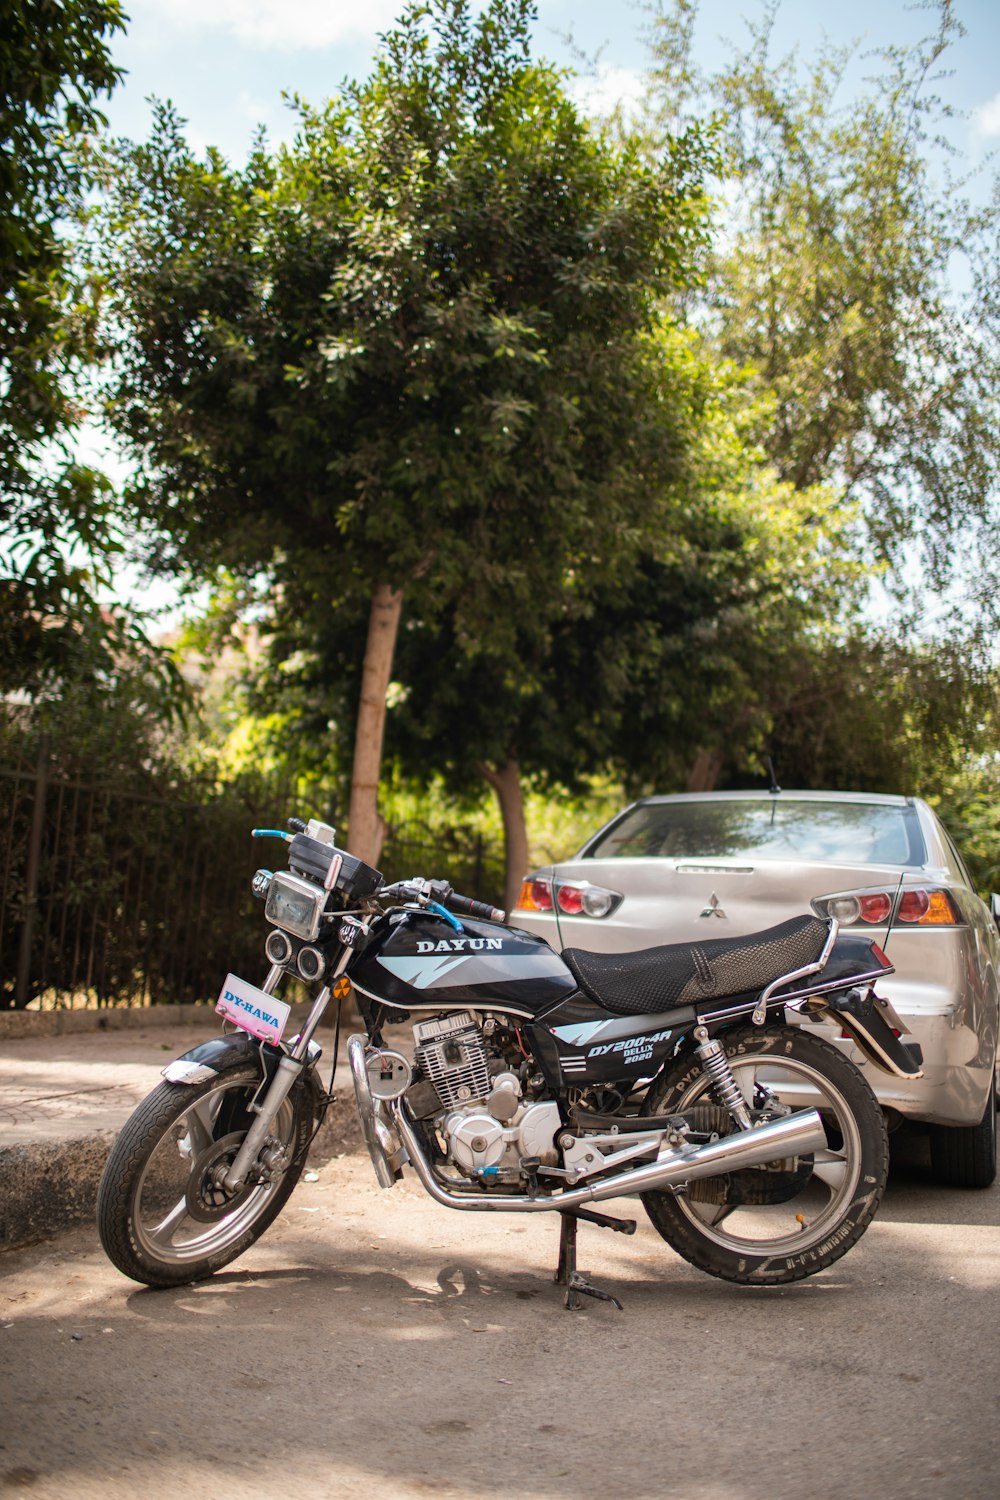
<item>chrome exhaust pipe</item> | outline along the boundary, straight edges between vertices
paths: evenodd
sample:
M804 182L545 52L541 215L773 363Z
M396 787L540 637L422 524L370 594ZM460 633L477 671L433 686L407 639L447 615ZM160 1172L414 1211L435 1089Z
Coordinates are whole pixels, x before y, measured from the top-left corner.
M545 1197L452 1192L441 1185L425 1157L419 1141L399 1101L393 1101L392 1119L410 1161L429 1195L444 1206L460 1210L518 1212L559 1211L621 1196L676 1188L694 1180L825 1149L828 1143L820 1116L816 1110L806 1110L702 1146L686 1148L661 1147L655 1162L619 1173L595 1183L561 1191Z
M353 1036L348 1040L347 1051L355 1092L356 1102L363 1134L380 1188L391 1189L397 1177L397 1171L393 1164L395 1143L370 1088L365 1063L365 1043L359 1036Z

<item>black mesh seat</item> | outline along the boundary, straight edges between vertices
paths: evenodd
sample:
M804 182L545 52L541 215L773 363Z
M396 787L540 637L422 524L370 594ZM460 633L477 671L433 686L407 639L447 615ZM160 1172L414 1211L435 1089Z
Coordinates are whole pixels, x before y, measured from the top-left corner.
M757 993L785 974L817 962L829 932L829 924L811 915L794 918L764 931L739 938L708 939L702 942L668 945L622 954L599 954L577 949L565 949L562 956L584 993L608 1011L622 1015L654 1013L747 992Z

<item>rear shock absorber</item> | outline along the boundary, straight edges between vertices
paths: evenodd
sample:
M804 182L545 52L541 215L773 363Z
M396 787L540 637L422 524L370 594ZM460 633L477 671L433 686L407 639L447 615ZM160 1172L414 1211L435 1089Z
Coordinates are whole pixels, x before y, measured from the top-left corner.
M739 1128L746 1131L753 1127L749 1110L729 1065L723 1046L716 1040L710 1039L706 1027L699 1025L694 1029L694 1035L699 1044L696 1051L719 1103L728 1111Z

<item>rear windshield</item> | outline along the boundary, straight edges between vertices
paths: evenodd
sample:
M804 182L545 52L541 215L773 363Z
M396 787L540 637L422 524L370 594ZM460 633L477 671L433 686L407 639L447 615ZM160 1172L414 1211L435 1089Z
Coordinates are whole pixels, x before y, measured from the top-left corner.
M923 842L913 807L837 802L776 800L772 801L729 801L639 805L628 811L586 850L586 857L659 857L677 860L721 858L789 860L918 866L926 862Z

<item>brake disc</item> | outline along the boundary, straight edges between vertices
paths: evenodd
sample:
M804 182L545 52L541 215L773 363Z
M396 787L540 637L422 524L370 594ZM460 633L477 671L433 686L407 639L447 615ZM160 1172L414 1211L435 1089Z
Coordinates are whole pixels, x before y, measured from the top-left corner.
M241 1187L232 1192L224 1187L223 1180L245 1138L245 1132L235 1132L212 1142L196 1159L189 1176L185 1199L188 1214L197 1221L207 1223L215 1222L231 1213L243 1203L260 1185L259 1174L248 1175Z

